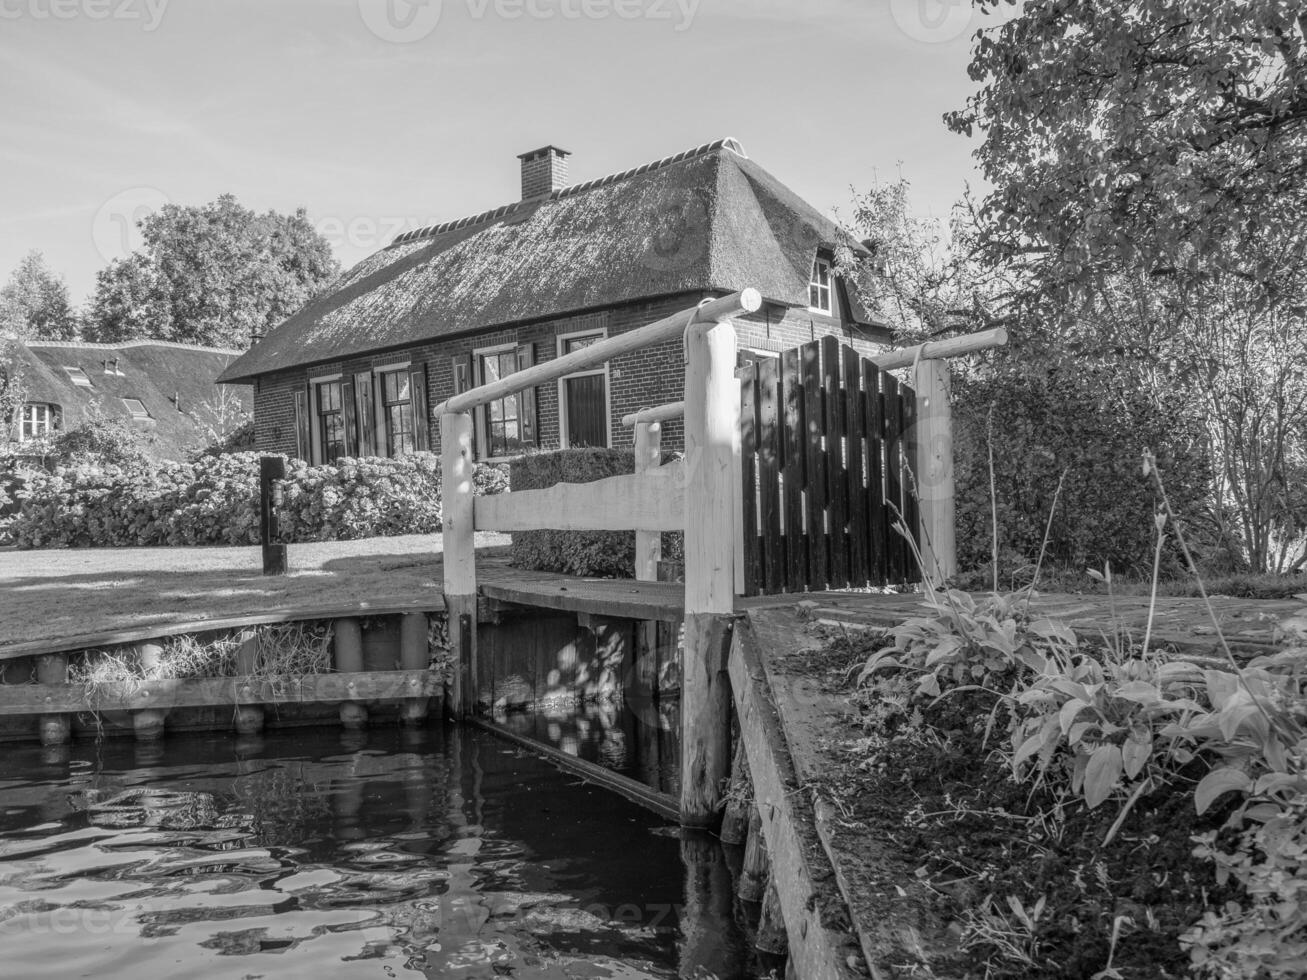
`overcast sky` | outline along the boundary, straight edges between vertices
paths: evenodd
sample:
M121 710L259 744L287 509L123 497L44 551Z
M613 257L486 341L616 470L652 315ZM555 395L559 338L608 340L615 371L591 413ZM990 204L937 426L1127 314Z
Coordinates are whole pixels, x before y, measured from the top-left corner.
M200 204L228 191L255 210L305 208L348 266L407 228L459 217L515 200L520 193L517 154L551 142L570 150L573 182L622 170L728 135L740 140L750 156L817 207L848 213L852 191L902 171L912 180L917 211L944 214L973 176L970 142L946 131L940 117L971 91L965 70L973 18L966 0L424 0L92 0L0 0L0 280L32 248L41 249L81 302L105 261L137 243L125 228L160 201Z

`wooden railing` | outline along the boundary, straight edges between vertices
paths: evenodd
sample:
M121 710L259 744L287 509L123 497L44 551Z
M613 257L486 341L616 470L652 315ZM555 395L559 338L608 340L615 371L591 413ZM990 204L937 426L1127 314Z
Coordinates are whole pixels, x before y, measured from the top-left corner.
M684 640L682 658L681 820L688 826L710 826L716 821L723 783L729 772L731 697L726 667L736 596L744 591L744 521L741 503L741 385L736 376L736 334L730 318L760 309L762 297L752 288L692 308L457 395L434 408L440 419L443 488L444 590L452 646L461 664L453 685L453 706L464 715L475 709L477 579L473 538L476 530L636 530L636 574L638 579L655 579L662 531L684 530ZM686 359L684 400L633 413L622 420L635 429L635 473L582 484L565 484L480 498L473 497L472 409L674 337L683 339ZM978 335L891 353L877 360L882 367L916 366L919 402L926 393L935 402L918 406L917 423L947 428L947 368L936 359L1005 342L999 335ZM926 541L952 548L951 483L946 508L922 505L923 527L929 512L932 529ZM684 417L684 459L661 464L661 423ZM948 440L924 440L943 462L951 480Z

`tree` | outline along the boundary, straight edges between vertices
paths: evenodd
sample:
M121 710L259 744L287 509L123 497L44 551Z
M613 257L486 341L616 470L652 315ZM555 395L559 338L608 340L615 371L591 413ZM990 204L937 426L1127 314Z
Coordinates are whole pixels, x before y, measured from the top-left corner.
M134 253L123 259L117 259L97 274L96 285L84 331L86 340L104 343L115 343L142 338L170 338L174 334L168 284L150 258L140 253Z
M312 228L303 209L290 216L270 211L260 215L240 205L232 195L224 195L202 206L167 205L142 220L143 250L101 272L89 316L92 334L109 340L142 335L184 342L241 349L296 311L339 272L328 242Z
M0 320L5 334L20 340L40 339L55 340L69 340L77 337L79 327L78 318L69 301L69 292L63 278L49 269L41 252L34 250L24 256L0 292Z
M1074 295L1104 272L1132 269L1154 274L1234 274L1256 287L1250 294L1254 302L1302 304L1301 295L1285 295L1286 270L1303 263L1302 232L1307 211L1307 48L1307 12L1281 0L1097 0L1028 0L1018 18L976 35L969 74L981 86L963 110L945 116L954 131L983 136L976 154L984 175L994 185L980 213L990 261L1022 260L1038 267L1037 285L1059 297ZM979 0L982 8L1000 6L993 0Z

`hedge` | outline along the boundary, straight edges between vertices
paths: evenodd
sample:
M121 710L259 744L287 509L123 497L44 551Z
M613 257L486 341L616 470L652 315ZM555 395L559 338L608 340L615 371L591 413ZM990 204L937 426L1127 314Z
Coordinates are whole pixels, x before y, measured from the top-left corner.
M240 453L199 458L189 464L166 461L131 467L87 464L59 467L53 473L26 472L26 485L18 494L21 509L6 530L14 544L26 548L186 545L246 545L258 543L258 453ZM281 540L292 543L440 531L441 512L439 458L431 453L417 453L398 459L342 459L335 465L312 467L298 459L288 459L281 520ZM478 494L505 489L503 471L479 466L475 481Z
M634 577L635 531L601 531L587 532L539 530L512 533L512 564L518 567L593 577ZM543 489L559 483L586 483L612 476L634 473L634 454L629 450L582 448L530 454L514 459L510 464L510 484L515 490Z
M1151 482L1143 478L1141 462L1145 448L1155 453L1173 506L1192 532L1200 528L1211 483L1201 450L1202 428L1181 400L1157 404L1104 371L1085 370L1038 373L1004 373L981 379L958 379L954 388L956 518L959 567L964 571L990 565L992 533L988 422L991 409L1001 573L1006 574L1037 559L1061 475L1066 475L1050 531L1046 565L1101 568L1106 560L1118 571L1146 572L1151 564L1155 540L1154 509L1157 503Z

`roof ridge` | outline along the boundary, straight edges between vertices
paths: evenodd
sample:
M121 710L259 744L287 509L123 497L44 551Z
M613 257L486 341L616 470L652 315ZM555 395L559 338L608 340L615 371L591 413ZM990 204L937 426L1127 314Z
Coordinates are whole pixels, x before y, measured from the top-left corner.
M221 348L170 341L149 339L135 339L118 343L106 343L82 341L29 340L23 342L26 347L34 347L68 349L107 350L118 350L136 347L150 346L215 353L238 355L244 352L235 349Z
M552 191L546 198L530 201L519 201L474 215L405 232L396 237L389 247L400 244L405 244L496 219L511 213L525 205L534 207L546 200L552 201L582 193L664 167L688 159L724 149L748 160L748 155L739 141L732 137L725 137L640 166Z

